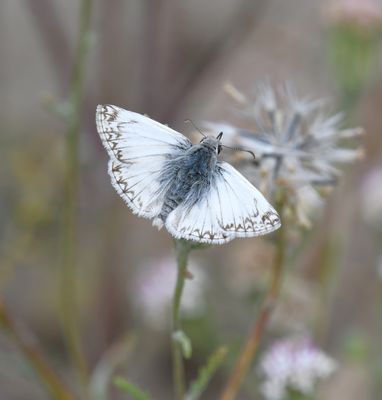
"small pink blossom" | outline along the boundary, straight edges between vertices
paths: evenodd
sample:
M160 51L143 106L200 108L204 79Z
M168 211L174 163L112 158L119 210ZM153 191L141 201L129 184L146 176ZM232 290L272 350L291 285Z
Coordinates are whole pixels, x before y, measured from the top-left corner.
M380 2L373 0L334 0L329 5L325 13L332 22L337 23L347 23L363 29L373 28L382 26L382 8Z
M158 260L151 260L140 267L132 285L131 290L132 301L136 310L141 316L143 320L154 328L161 328L167 324L166 317L169 317L171 308L171 301L175 285L177 272L177 266L175 260L169 256ZM204 291L206 286L207 280L206 274L199 266L190 261L189 270L193 276L193 280L186 280L181 306L182 315L186 317L192 317L200 314L203 310L205 303Z
M283 339L275 342L262 359L260 365L260 369L266 380L262 383L262 392L266 400L281 400L286 397L288 389L292 389L306 395L313 394L315 385L318 381L328 377L336 370L336 362L331 358L315 346L309 338L303 337Z

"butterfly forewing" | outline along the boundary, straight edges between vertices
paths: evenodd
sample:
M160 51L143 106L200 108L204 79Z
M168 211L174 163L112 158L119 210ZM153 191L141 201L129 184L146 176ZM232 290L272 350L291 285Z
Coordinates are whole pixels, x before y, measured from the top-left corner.
M97 129L110 158L109 165L109 173L114 187L135 214L148 218L156 217L162 207L165 193L162 172L166 161L178 153L183 153L185 149L191 146L191 142L184 136L168 127L139 114L111 105L98 105L96 115Z

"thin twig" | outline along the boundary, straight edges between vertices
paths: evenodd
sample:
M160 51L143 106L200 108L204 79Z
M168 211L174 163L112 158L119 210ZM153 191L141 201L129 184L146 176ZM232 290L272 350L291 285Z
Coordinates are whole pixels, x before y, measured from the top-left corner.
M18 330L14 322L2 303L0 301L0 328L4 329L14 342L19 350L29 362L32 367L43 383L53 399L60 400L73 400L74 398L61 381L60 379L48 364L42 355L32 345Z
M128 2L117 0L100 1L98 7L97 30L97 43L95 51L96 59L95 65L97 86L94 88L88 88L90 93L89 98L93 100L101 94L105 98L115 98L119 88L123 87L123 92L127 102L130 93L129 86L130 80L125 78L122 86L120 78L120 69L116 68L117 65L123 65L124 72L127 76L130 66L128 62L126 66L126 59L129 59L129 46L126 45L126 36L122 34L124 27L129 25L127 20L130 4ZM90 101L91 113L91 121L94 130L94 101ZM103 150L101 142L99 148ZM100 139L94 135L98 141Z
M283 225L277 232L277 249L272 270L270 282L264 299L260 307L257 318L240 353L239 357L229 378L226 386L219 400L232 400L235 398L240 386L246 375L257 350L261 339L262 338L275 305L279 292L281 281L284 261L285 237L285 228ZM281 199L276 207L281 215L284 201Z
M50 63L52 71L56 78L59 94L58 98L54 101L59 102L68 95L68 90L71 91L70 78L70 71L73 60L77 56L74 52L70 43L70 37L61 17L61 12L58 2L53 2L50 0L24 0L27 8L32 18L39 33L44 46L48 60ZM101 150L100 142L94 133L94 104L89 102L84 103L83 112L84 117L83 122L84 130ZM95 88L88 88L89 93L88 98L91 99L95 98ZM107 1L109 10L115 10L116 6L111 7ZM109 60L109 57L104 57L105 60ZM111 16L110 20L114 20Z
M142 35L143 39L142 54L142 63L141 67L142 75L142 106L151 116L154 111L155 105L157 101L157 97L159 92L158 88L160 84L162 64L161 45L162 28L161 23L165 4L165 0L158 0L154 1L150 0L142 0L144 15L142 22Z
M181 330L180 319L180 311L181 299L185 282L187 275L187 262L189 253L191 249L191 245L187 242L183 240L176 240L177 265L178 265L176 286L174 292L172 310L172 339L173 371L174 388L175 400L183 400L185 391L183 358L182 351L180 344L175 338L175 333Z
M190 68L189 63L185 66L184 71L179 71L168 76L169 82L166 83L166 90L175 86L175 90L171 95L168 102L165 103L159 119L168 122L173 119L186 101L191 93L206 76L213 73L217 66L223 63L225 58L232 57L235 50L238 46L238 43L242 43L254 30L259 22L269 3L263 0L253 1L243 0L241 5L238 6L239 10L237 14L232 19L230 23L226 24L225 28L218 38L206 48ZM183 76L180 82L174 86L174 75Z
M78 134L80 126L80 115L86 62L89 44L89 34L92 0L82 0L81 4L79 32L76 54L71 80L69 97L70 111L67 128L66 155L65 196L64 224L63 228L64 242L64 257L62 271L61 291L63 312L63 317L65 336L69 352L74 366L80 379L85 398L88 379L87 365L83 354L78 326L76 275L76 221L78 166Z
M56 75L60 88L63 92L66 88L68 82L70 62L72 54L69 44L69 39L60 16L60 12L56 8L55 4L50 0L25 0L25 4L29 10L30 14L36 23L36 27L39 31L41 39L45 46L47 51L46 52L53 67L53 71Z

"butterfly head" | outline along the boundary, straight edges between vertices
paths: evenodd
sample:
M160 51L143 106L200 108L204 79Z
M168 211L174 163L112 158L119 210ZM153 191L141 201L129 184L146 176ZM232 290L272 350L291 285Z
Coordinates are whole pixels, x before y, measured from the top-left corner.
M220 143L220 141L223 135L223 132L220 132L217 136L216 138L207 136L203 137L199 144L201 144L211 150L212 150L218 154L221 152L222 146Z

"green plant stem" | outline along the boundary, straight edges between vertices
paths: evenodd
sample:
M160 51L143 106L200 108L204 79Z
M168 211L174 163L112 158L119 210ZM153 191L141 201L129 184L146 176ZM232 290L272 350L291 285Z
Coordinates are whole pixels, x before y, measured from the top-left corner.
M192 246L189 242L182 240L177 240L175 245L177 261L177 279L173 297L172 308L172 338L171 342L172 346L173 370L174 393L176 400L183 400L185 391L183 357L180 343L174 338L175 333L181 329L180 320L180 311L181 299L185 283L185 279L187 278L187 266L188 256Z
M62 309L64 330L66 342L73 365L77 372L85 397L88 375L87 367L81 344L78 323L76 279L76 221L78 166L78 134L80 126L80 118L86 62L89 46L89 38L90 18L92 6L92 0L82 0L81 5L78 39L69 92L69 111L67 123L65 158L66 163L65 182L65 203L63 233L64 238L63 247L63 260L61 284Z
M17 330L14 322L2 303L0 301L0 328L4 329L14 342L19 350L29 362L32 367L43 383L52 398L58 400L73 400L74 398L70 392L66 388L54 371L50 367L42 355L29 343L27 339L22 336Z
M236 396L241 384L245 377L258 348L261 339L263 335L277 300L281 283L284 260L285 248L285 228L283 225L277 232L276 244L277 242L276 255L274 261L269 284L264 298L260 307L256 321L251 329L246 341L241 350L240 354L221 396L219 400L233 400ZM276 206L281 216L284 203L282 198Z
M289 389L287 393L286 399L289 400L314 400L314 397L311 395L304 394L300 392L293 390Z

